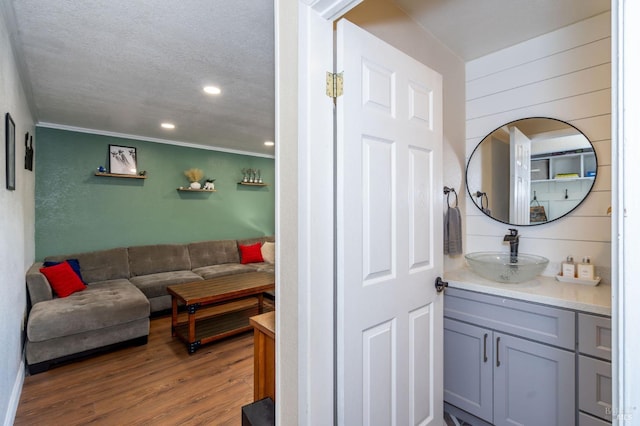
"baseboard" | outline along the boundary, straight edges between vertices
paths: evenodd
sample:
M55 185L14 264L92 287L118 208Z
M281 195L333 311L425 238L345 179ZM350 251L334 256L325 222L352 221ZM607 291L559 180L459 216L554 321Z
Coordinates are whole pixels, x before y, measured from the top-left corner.
M14 423L17 410L19 404L20 398L25 376L25 364L24 357L19 366L14 384L12 391L11 396L7 409L4 420L4 426L12 426Z

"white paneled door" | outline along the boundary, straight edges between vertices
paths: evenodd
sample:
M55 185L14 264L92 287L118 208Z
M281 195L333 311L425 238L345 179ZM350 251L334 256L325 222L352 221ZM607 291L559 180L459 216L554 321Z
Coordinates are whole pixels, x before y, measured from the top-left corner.
M442 393L442 296L436 293L434 281L442 272L443 255L442 240L442 79L439 74L344 19L337 24L337 71L344 71L344 93L337 101L337 198L336 202L337 250L337 366L338 422L342 425L441 425L443 416Z
M510 134L510 180L511 184L510 199L510 223L524 225L530 224L530 217L531 189L530 190L531 174L530 168L531 162L531 140L515 126L509 128Z

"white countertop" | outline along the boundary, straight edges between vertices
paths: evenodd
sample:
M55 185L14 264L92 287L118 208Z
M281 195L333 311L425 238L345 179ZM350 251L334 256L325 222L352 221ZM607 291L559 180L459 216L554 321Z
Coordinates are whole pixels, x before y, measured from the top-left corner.
M561 282L552 277L546 277L540 276L533 280L515 284L500 283L482 278L466 268L444 273L444 280L449 282L449 287L506 297L591 313L611 316L611 286L602 283L596 286Z

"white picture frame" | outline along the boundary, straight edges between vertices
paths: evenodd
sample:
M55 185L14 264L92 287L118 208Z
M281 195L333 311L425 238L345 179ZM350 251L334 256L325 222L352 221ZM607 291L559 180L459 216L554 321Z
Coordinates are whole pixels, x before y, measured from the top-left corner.
M112 174L137 175L137 151L135 147L122 146L118 145L113 145L109 144L109 172Z

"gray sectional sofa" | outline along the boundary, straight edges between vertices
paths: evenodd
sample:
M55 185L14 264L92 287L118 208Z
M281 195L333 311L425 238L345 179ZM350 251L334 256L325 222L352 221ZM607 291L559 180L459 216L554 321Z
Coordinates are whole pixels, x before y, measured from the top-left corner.
M53 363L124 342L142 344L146 343L149 330L149 313L165 311L171 308L171 299L166 290L167 285L197 281L219 276L261 270L274 271L274 264L266 262L241 264L239 246L275 241L272 236L240 240L217 240L196 242L185 244L164 244L115 248L106 250L47 257L44 262L61 262L67 259L78 259L82 277L88 288L64 298L57 298L47 279L39 270L44 264L38 261L27 271L26 279L31 308L29 312L26 329L26 358L31 374L46 370Z

